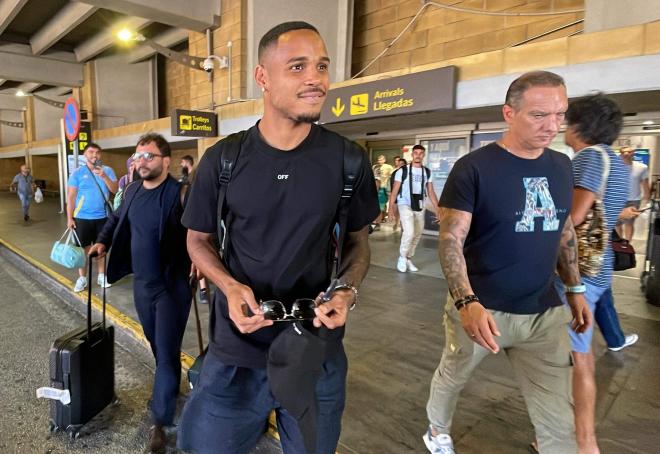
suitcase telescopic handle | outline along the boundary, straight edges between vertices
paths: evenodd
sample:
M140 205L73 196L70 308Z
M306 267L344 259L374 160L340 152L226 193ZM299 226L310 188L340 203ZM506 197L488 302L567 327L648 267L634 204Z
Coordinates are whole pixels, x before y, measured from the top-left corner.
M92 319L92 287L93 259L99 255L94 253L89 255L88 262L88 283L87 316L87 339L91 341ZM103 329L105 332L106 324L106 290L105 285L101 285L102 289L102 323ZM104 270L107 265L107 254L103 256L104 266Z
M190 276L190 287L192 291L192 300L196 323L197 338L198 342L199 354L202 355L204 350L203 344L203 340L201 328L201 323L199 313L197 300L196 295L198 280L194 274Z

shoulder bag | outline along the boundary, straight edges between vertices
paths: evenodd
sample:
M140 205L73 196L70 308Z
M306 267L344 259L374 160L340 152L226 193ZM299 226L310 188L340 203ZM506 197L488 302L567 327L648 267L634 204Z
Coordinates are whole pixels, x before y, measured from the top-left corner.
M108 216L113 212L113 208L105 194L100 185L96 179L96 175L85 165L85 166L91 175L92 179L96 185L100 192L104 201L104 205L106 210L106 216Z
M605 212L603 202L610 170L610 159L607 151L600 147L596 146L590 147L600 152L603 159L604 172L600 192L596 195L596 199L587 214L584 221L579 225L575 227L578 243L578 256L579 270L581 275L589 277L594 277L599 273L602 267L606 248L608 244L608 230L606 226Z

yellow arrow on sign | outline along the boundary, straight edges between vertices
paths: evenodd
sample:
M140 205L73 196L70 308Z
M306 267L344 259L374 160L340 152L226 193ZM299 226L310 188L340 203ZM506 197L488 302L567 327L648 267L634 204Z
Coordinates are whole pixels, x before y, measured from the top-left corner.
M331 109L332 113L337 117L341 116L341 115L345 109L345 105L341 103L341 99L338 97L335 104Z

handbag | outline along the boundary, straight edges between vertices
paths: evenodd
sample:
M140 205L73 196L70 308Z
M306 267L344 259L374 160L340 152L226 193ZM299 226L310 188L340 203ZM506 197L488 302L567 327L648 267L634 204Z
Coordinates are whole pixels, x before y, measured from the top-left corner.
M614 258L613 271L621 271L637 267L636 266L636 260L635 251L632 245L626 240L619 237L615 230L612 233L612 247L614 254Z
M84 248L80 247L80 242L74 229L67 229L59 240L55 242L51 251L50 258L52 261L70 269L79 268L83 268L85 263L85 255ZM66 235L66 241L62 241Z
M590 147L600 151L602 156L605 170L599 194L587 214L584 221L579 225L575 227L576 234L578 242L578 261L580 274L589 277L595 277L600 271L603 264L605 252L609 239L605 216L603 201L610 170L610 161L609 156L603 148L596 146Z

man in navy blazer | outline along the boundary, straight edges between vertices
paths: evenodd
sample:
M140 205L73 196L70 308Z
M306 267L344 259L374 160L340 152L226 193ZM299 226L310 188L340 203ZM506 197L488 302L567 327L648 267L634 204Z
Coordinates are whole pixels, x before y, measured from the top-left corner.
M113 283L130 273L134 274L134 300L139 318L155 358L156 368L152 398L150 406L154 424L150 431L146 452L164 453L167 441L163 428L173 424L180 383L180 353L183 336L189 313L192 295L188 280L191 264L186 247L186 228L181 225L182 207L181 184L168 174L171 158L171 150L168 142L159 134L149 133L139 139L133 159L141 179L130 184L125 190L120 208L110 216L90 252L102 256L112 247L107 270L108 282Z

